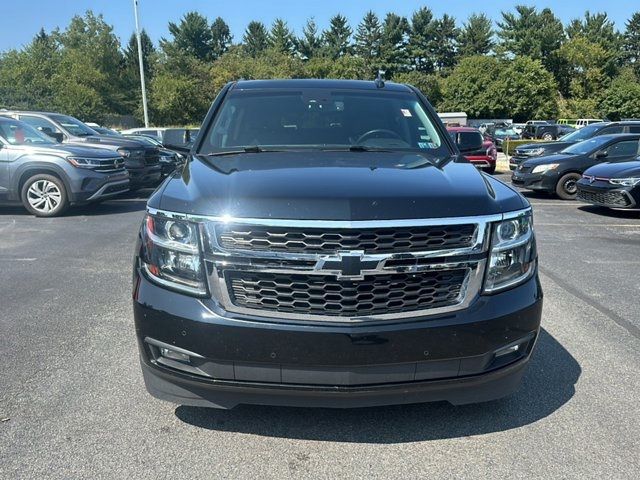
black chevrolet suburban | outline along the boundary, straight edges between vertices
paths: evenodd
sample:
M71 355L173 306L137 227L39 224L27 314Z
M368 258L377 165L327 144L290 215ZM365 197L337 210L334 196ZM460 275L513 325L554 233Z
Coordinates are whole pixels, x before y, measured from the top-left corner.
M414 87L380 81L277 80L232 82L224 87L213 103L183 170L169 176L150 198L136 248L132 298L141 363L146 387L153 396L185 405L231 408L239 404L347 407L438 401L460 404L492 400L514 392L522 377L539 334L542 305L531 206L519 193L466 162L425 97Z

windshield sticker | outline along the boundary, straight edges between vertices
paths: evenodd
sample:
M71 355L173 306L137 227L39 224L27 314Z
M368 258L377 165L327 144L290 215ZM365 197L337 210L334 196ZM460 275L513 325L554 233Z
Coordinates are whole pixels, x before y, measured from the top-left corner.
M437 146L433 143L429 142L418 142L418 145L420 149L435 149L436 147Z
M406 117L412 117L412 115L409 109L401 109L401 113Z

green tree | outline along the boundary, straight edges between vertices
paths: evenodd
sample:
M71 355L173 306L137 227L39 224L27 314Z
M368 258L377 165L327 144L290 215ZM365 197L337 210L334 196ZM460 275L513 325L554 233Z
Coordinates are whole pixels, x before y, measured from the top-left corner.
M524 121L534 118L544 119L549 118L556 118L558 114L557 84L552 74L546 70L541 61L522 56L508 62L499 72L489 91L494 97L502 112L507 115L513 117L515 121Z
M406 17L402 17L393 13L388 13L383 21L381 45L380 50L381 62L390 73L407 69L407 42L410 26Z
M626 23L626 27L624 35L623 48L625 62L634 69L636 74L640 79L640 11L634 13Z
M169 21L168 28L173 39L169 40L162 38L159 44L168 57L177 57L183 55L190 56L202 61L210 61L213 57L213 42L212 31L207 18L197 12L193 11L185 14L178 24Z
M632 69L625 69L621 73L611 84L604 94L600 106L600 115L611 120L619 120L623 118L640 118L640 84Z
M471 14L468 18L461 31L458 40L459 55L463 56L486 55L493 49L495 43L493 39L494 33L491 20L484 14Z
M428 73L433 72L434 68L434 64L430 51L433 34L434 22L432 11L428 7L423 7L412 14L407 50L413 69Z
M139 64L137 39L135 33L132 33L124 50L124 67L127 72L132 74L139 80ZM145 76L146 78L151 76L152 66L152 59L156 51L152 41L144 29L140 33L141 39L142 53Z
M557 53L565 38L564 28L561 21L556 17L550 9L546 8L539 12L533 7L518 5L515 13L509 12L502 12L503 21L498 23L498 36L502 41L498 50L515 56L526 56L542 61L547 70L553 73L557 80L561 80L562 74L561 65L557 57Z
M227 52L232 43L233 37L231 34L229 26L221 17L217 17L211 25L211 39L212 37L211 48L212 58L215 60Z
M343 56L351 53L353 49L350 40L353 32L346 18L339 14L332 17L330 21L329 29L323 32L323 41L327 55L333 59L337 59Z
M134 32L130 37L124 52L123 66L121 71L123 100L124 108L123 112L134 112L140 118L142 118L140 80L137 39ZM145 77L147 84L152 80L156 58L156 50L150 38L145 30L141 30L141 37L142 53Z
M616 30L615 25L608 17L606 13L601 13L591 14L588 10L582 19L575 19L571 21L566 30L569 39L573 39L581 37L602 47L607 53L608 61L604 68L605 73L611 77L615 76L619 66L623 59L623 36Z
M452 68L455 64L457 60L457 54L456 49L459 30L456 27L454 18L446 14L433 22L433 36L429 44L429 50L433 59L435 66L437 70L446 70Z
M482 56L463 57L449 76L442 81L442 101L438 108L445 111L465 111L470 118L491 118L502 117L506 112L502 106L500 98L495 98L495 94L491 87L500 73L502 67L500 61L494 57Z
M317 26L313 17L308 19L303 29L303 36L297 39L296 44L296 49L303 59L309 59L319 54L322 47L322 39L318 32Z
M243 45L246 52L250 57L255 57L267 49L269 45L269 36L266 28L263 23L256 21L251 21L246 28L243 38Z
M105 113L124 113L126 109L125 103L127 96L123 88L120 72L123 61L123 57L118 39L113 32L113 27L107 24L101 15L94 15L91 11L87 11L84 16L74 16L65 30L53 32L53 36L61 48L62 60L60 69L56 72L60 77L57 84L60 89L61 97L59 101L64 103L65 111L78 113L82 103L82 92L87 93L87 100L90 104L85 111L91 111L98 119ZM73 92L77 93L79 104L69 98ZM95 91L95 101L90 100L93 96ZM63 78L66 73L70 78ZM85 69L84 75L81 69ZM100 111L95 109L105 109Z
M280 53L292 54L295 48L295 38L292 31L289 28L286 22L282 19L279 18L274 21L269 34L269 46Z
M42 29L23 50L11 50L4 53L0 59L0 107L30 109L50 109L56 100L58 93L50 81L59 69L61 60L61 53L55 40Z
M382 41L382 27L376 14L372 11L368 11L365 15L362 21L358 26L355 35L355 50L356 54L368 61L380 62L380 58Z
M568 81L568 105L569 111L578 116L596 116L598 112L598 105L601 96L609 85L610 79L607 74L607 66L611 64L616 53L607 50L598 43L593 43L583 36L576 36L564 44L560 50L559 55L563 62Z
M393 81L395 82L408 84L416 87L427 97L432 105L437 109L442 101L441 81L437 75L438 74L427 74L417 71L397 72L393 77Z

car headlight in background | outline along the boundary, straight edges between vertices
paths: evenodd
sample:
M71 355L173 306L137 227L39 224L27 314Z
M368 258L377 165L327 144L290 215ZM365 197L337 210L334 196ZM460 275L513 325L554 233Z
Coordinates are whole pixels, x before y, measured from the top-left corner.
M537 148L536 148L528 150L523 150L523 153L528 156L538 156L542 155L545 151L545 149L541 147Z
M125 158L145 157L144 156L144 150L133 149L125 148L120 148L116 151Z
M624 186L634 186L640 184L640 177L629 177L627 178L615 178L609 179L609 183L613 185Z
M549 164L539 165L533 168L532 173L543 173L548 171L557 169L559 165L558 163L553 163Z
M149 278L160 285L197 296L205 296L207 292L205 274L200 248L200 238L199 225L196 223L147 214L142 227L142 249L141 254L142 268Z
M510 218L497 223L492 226L491 247L484 287L484 293L491 293L513 287L527 280L534 274L537 255L534 236L531 210L519 212Z

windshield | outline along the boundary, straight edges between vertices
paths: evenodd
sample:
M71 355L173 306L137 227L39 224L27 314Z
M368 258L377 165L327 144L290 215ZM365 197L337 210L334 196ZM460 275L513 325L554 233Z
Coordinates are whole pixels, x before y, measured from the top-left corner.
M496 128L494 134L497 135L502 135L506 136L508 135L512 135L516 136L517 132L512 128Z
M86 136L97 135L98 133L94 130L82 122L77 119L73 117L64 115L55 114L50 116L51 119L56 122L73 136Z
M343 91L304 88L297 91L287 91L278 89L231 92L224 102L221 110L206 133L206 137L198 153L203 154L254 147L266 149L323 149L359 147L375 149L419 151L440 155L448 152L433 123L415 95L407 93L351 90Z
M588 154L593 151L596 150L611 140L612 139L605 136L595 137L572 145L568 147L561 151L561 153L566 153L579 155L584 154Z
M12 145L50 145L54 143L51 138L35 129L26 123L7 118L7 119L0 119L0 136L8 143Z
M600 127L596 126L586 126L582 128L571 132L564 136L559 139L559 141L578 142L588 139L594 136L594 135Z

